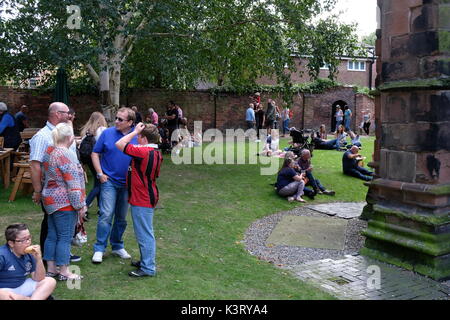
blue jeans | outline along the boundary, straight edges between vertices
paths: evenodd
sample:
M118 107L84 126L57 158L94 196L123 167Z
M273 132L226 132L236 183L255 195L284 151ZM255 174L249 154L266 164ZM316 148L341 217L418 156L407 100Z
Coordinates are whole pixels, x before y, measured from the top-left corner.
M133 225L137 242L138 242L140 253L140 262L141 266L140 269L146 273L152 275L156 274L156 264L155 260L156 256L156 245L153 228L153 218L154 210L153 208L143 207L131 205L131 210Z
M108 179L105 183L101 184L100 199L100 214L97 225L97 241L94 246L94 252L105 252L109 240L113 250L119 250L124 248L123 239L123 235L127 226L126 217L128 209L128 194L126 185L117 184Z
M48 215L48 231L44 246L44 254L43 259L47 261L55 261L57 266L69 265L70 259L70 254L71 242L75 229L77 218L77 213L74 211L57 211Z
M312 171L306 171L306 176L308 179L309 180L307 185L311 185L316 193L318 190L323 191L327 190L321 185L320 180L315 178L311 172Z
M346 131L350 131L351 119L346 119L345 122L345 129Z
M370 181L373 179L372 174L374 174L370 171L362 167L359 167L358 165L358 167L344 171L344 174L358 178L366 181Z
M322 147L327 149L331 149L335 148L335 147L337 140L338 139L333 139L322 143Z
M290 119L287 119L283 121L283 134L289 133L289 123Z
M93 188L89 193L86 199L86 206L87 204L88 208L96 197L97 199L98 206L100 206L100 201L99 197L100 193L100 186L101 184L99 180L96 176L96 172L93 166L94 165L89 165L89 168L92 174L94 180L94 184Z

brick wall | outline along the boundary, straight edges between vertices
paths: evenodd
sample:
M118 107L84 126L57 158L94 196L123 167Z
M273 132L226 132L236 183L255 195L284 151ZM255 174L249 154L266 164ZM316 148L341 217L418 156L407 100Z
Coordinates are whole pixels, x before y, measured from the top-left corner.
M136 105L144 117L150 107L154 108L158 114L163 114L168 101L173 100L181 106L185 115L189 121L189 129L193 131L193 121L199 120L203 121L203 130L216 127L221 130L229 128L246 128L245 117L245 112L250 101L249 95L241 95L230 93L221 93L215 96L206 91L175 91L152 89L130 90L121 97L121 104L130 106ZM318 95L305 95L305 102L302 95L294 96L292 108L294 115L290 122L290 127L302 128L302 113L305 109L305 115L304 128L317 128L324 122L329 129L331 121L332 107L335 102L341 100L346 102L354 112L356 118L361 108L373 108L373 100L363 95L355 95L353 88L343 87L328 90L326 93ZM52 99L51 95L45 94L38 95L36 90L14 89L6 87L0 87L0 101L4 101L13 113L17 112L22 104L27 104L30 108L29 114L32 127L43 127L47 118L47 109ZM99 97L90 95L70 96L70 104L76 111L75 128L77 132L88 119L91 113L95 111L100 111ZM261 98L264 109L267 109L267 102L269 98L274 99L281 108L283 104L280 96L262 93ZM353 125L357 123L355 119Z

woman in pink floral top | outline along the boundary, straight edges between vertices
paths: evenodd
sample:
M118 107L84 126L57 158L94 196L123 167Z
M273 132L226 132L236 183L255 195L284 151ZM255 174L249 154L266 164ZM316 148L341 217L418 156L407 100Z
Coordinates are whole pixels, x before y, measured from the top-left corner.
M70 261L70 247L76 223L79 218L83 218L86 211L84 173L75 153L69 150L74 140L73 127L66 123L59 123L52 132L54 146L49 146L43 159L44 185L42 192L43 204L47 213L49 214L48 223L48 233L44 247L44 258L47 262L48 271L48 275L56 277L59 280L71 280L82 279L79 275L69 272L67 267ZM59 267L59 274L56 268Z

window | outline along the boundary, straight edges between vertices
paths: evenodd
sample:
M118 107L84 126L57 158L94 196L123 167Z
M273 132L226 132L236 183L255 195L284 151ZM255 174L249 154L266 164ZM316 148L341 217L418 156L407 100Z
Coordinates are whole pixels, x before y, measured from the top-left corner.
M329 64L328 63L324 63L320 68L320 69L329 70Z
M357 61L349 60L348 63L348 70L355 71L365 71L366 69L366 65L365 61Z

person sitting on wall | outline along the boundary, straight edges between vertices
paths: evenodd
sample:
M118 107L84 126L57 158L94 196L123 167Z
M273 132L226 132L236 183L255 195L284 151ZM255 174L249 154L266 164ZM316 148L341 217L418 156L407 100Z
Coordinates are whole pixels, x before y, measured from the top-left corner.
M306 185L310 185L313 189L315 194L335 195L335 192L331 190L327 190L322 184L321 186L320 180L315 178L312 173L313 167L311 163L311 152L307 149L302 149L300 157L297 162L298 166L297 166L295 171L304 172L308 180Z
M345 152L342 159L343 173L347 175L361 179L367 181L373 180L373 172L370 171L360 166L359 166L358 162L365 158L358 153L360 149L357 145L353 145L349 150Z
M46 271L42 259L41 249L39 245L32 245L32 240L30 232L26 224L19 223L8 226L5 231L6 244L0 247L0 300L42 300L49 299L56 286L56 282L54 278L46 277ZM31 274L31 278L27 277Z

